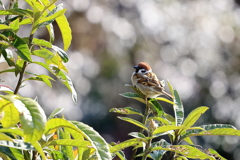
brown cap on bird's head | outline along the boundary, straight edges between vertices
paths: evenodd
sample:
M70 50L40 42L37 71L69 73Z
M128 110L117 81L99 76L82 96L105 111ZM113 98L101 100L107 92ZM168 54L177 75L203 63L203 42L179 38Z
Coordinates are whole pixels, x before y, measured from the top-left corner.
M145 69L147 71L151 71L152 70L149 64L145 62L141 62L136 66L133 67L137 70L141 69Z

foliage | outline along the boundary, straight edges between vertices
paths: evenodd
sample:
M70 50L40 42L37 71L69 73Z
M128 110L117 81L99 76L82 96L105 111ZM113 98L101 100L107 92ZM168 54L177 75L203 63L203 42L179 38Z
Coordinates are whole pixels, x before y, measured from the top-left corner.
M20 88L25 86L22 84L30 80L40 81L52 87L53 78L48 75L44 75L30 72L27 69L33 65L38 65L48 70L53 76L61 81L71 92L73 101L76 103L77 99L77 95L71 80L66 74L68 71L64 64L69 60L66 51L71 43L71 30L64 14L66 10L62 4L56 5L57 0L25 0L30 9L26 9L18 8L18 1L12 0L7 10L2 2L0 4L4 10L0 10L0 15L5 16L5 20L0 20L0 63L7 63L10 68L0 71L0 74L10 72L14 74L18 79L15 90L12 87L0 84L0 156L5 159L21 160L38 159L76 159L81 160L89 159L108 160L112 158L110 152L109 146L101 136L91 127L80 122L70 121L63 118L55 118L57 114L61 113L63 109L57 109L47 118L43 110L37 100L22 96L18 94ZM52 22L56 22L62 34L64 49L62 49L57 46L53 45L54 39L54 32ZM49 33L49 40L35 38L34 35L40 27L46 27ZM25 25L30 25L31 29L28 36L22 38L18 36L18 32L21 27L25 27Z
M137 157L142 157L142 160L146 160L148 158L155 160L161 160L163 156L167 156L168 160L185 160L189 158L194 159L209 159L211 160L220 159L224 160L224 158L213 149L202 150L200 146L194 144L191 139L192 136L228 135L235 136L240 136L240 130L237 130L234 126L226 124L211 124L207 125L195 126L194 125L201 115L208 110L208 107L203 106L195 109L184 119L184 108L180 97L178 93L168 81L168 84L170 91L173 96L173 101L163 98L150 99L146 101L143 94L136 88L130 85L125 85L132 88L136 93L127 92L119 95L127 98L131 98L139 101L146 104L145 113L146 114L142 114L139 110L128 107L124 108L114 108L109 111L114 112L122 114L129 114L138 115L142 116L144 121L140 122L128 117L118 117L121 119L128 122L140 127L140 132L133 132L129 134L134 137L121 143L112 146L109 150L113 153L120 153L125 148L133 146L133 152L131 160L133 160ZM163 108L158 100L167 102L173 105L173 109L176 117L173 117L164 112ZM170 142L168 142L160 137L164 135L168 135ZM122 153L118 155L121 160L124 160ZM181 142L184 141L188 143L188 145L182 145ZM140 153L137 155L137 149L142 148Z

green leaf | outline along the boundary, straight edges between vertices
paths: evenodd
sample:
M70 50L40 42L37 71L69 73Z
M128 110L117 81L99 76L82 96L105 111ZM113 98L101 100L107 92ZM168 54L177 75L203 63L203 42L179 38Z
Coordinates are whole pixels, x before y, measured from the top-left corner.
M22 140L14 139L14 142L6 141L0 141L0 146L2 146L14 148L25 150L35 150L35 148L29 143L27 143Z
M240 136L240 131L235 128L234 126L225 124L208 124L210 125L206 125L198 126L202 128L203 129L199 129L189 130L184 134L182 135L181 139L184 140L185 140L186 137L196 136L200 136L215 135L225 135Z
M36 75L36 76L25 79L24 81L30 80L34 80L41 81L48 85L50 87L52 87L51 81L50 80L56 81L54 79L49 76L45 75Z
M51 24L50 24L46 26L47 29L50 37L50 41L49 39L50 43L53 43L55 38L53 25Z
M216 151L212 149L208 149L207 152L207 153L220 160L228 160L223 157Z
M0 140L11 141L13 142L13 139L7 135L3 133L0 133Z
M7 128L2 128L0 129L0 133L11 133L13 135L17 135L22 137L24 135L23 130L16 127L9 127Z
M17 160L24 160L24 155L23 155L21 150L14 148L9 148L14 156Z
M148 101L152 110L153 114L157 117L162 117L164 115L164 111L160 103L155 99L150 99L152 100Z
M60 48L54 45L52 45L52 49L54 49L56 51L63 61L63 62L67 63L65 62L68 62L68 56L66 52Z
M35 148L39 154L40 154L42 159L45 160L47 160L47 157L46 157L44 152L43 149L39 143L40 142L35 141L34 143L34 141L30 143L35 147Z
M161 160L163 156L166 152L166 150L154 150L153 152L149 154L152 159L155 160ZM151 147L160 147L158 146L163 147L167 147L167 145L171 145L171 144L167 142L163 139L162 139L159 141L155 142L151 144Z
M111 112L123 114L136 114L142 116L143 116L141 112L136 109L130 107L127 107L123 108L113 108L108 111Z
M181 133L186 131L188 129L193 125L195 124L195 123L199 118L208 108L209 107L199 107L195 109L187 116L187 117L183 123L183 124L181 125L185 127L179 131L179 134L181 134Z
M171 104L176 105L175 103L165 98L161 97L154 98L157 100L163 101Z
M32 54L45 59L49 59L55 55L50 51L48 49L42 48L38 50L34 50L32 53Z
M166 119L162 117L150 117L150 119L149 117L147 121L150 121L152 119L157 121L162 125L169 125L172 123Z
M140 97L139 96L138 94L130 92L126 92L126 93L119 94L122 96L127 98L131 98L139 101L145 104L147 102L145 100Z
M13 29L9 26L4 24L0 24L0 30L5 30L8 29L6 30Z
M12 127L16 125L20 120L19 113L17 109L16 108L12 102L10 105L8 105L2 109L2 110L4 114L3 118L1 120L2 126L5 127ZM2 95L1 97L3 98Z
M24 60L29 62L33 61L31 59L31 55L30 51L28 47L28 45L23 39L19 37L14 33L10 31L7 31L3 32L4 35L8 37L12 37L13 39L14 40L10 43L17 49L17 54Z
M14 8L13 9L5 10L0 10L0 15L20 15L28 17L32 17L33 13L31 10L28 9L24 10L26 9Z
M116 151L116 155L121 159L119 160L127 160L123 151L119 151L117 153Z
M1 146L0 147L0 157L5 160L19 160L17 159L16 158L12 153L11 150L12 148Z
M54 75L60 80L61 80L62 83L70 90L72 94L72 98L75 103L77 102L77 94L73 86L71 79L66 75L59 69L53 66L54 67L51 67L41 62L32 62L42 66L52 73Z
M178 93L173 87L168 80L168 84L171 94L172 92L174 103L177 105L173 105L175 115L176 125L179 126L182 124L184 117L184 110L183 105Z
M134 138L134 139L127 140L118 144L115 145L110 148L110 152L113 153L115 153L124 149L131 146L134 146L141 142L138 138Z
M169 131L174 130L182 129L184 127L182 126L177 126L171 125L167 125L165 126L161 126L154 130L153 133L153 134L157 134Z
M19 20L17 17L17 19L11 22L10 25L11 29L15 32L17 32L19 29Z
M111 158L111 156L109 148L107 143L99 134L99 133L94 130L93 129L93 128L83 123L74 121L71 121L71 123L72 123L85 134L87 140L89 140L94 148L95 148L98 159L106 160L110 160Z
M54 20L58 17L63 16L66 11L66 9L61 9L63 10L60 10L53 14L44 18L39 21L39 25L40 25L45 22Z
M77 132L82 135L86 138L86 140L90 141L96 152L97 157L98 159L107 160L111 159L111 155L110 154L108 145L105 141L97 132L93 130L93 128L87 125L80 122L76 122L74 121L70 122L64 119L56 118L52 119L51 119L47 122L46 127L45 133L47 133L53 129L55 129L61 127L62 127L75 131L75 133ZM71 132L70 132L71 134L73 133Z
M196 148L188 145L170 145L166 147L154 147L150 150L152 151L157 150L164 150L168 151L175 152L184 156L188 158L199 159L206 159L215 160L215 158L211 156L210 156Z
M52 119L53 118L58 114L62 112L64 109L65 108L58 108L56 109L52 112L48 118L48 120Z
M130 132L132 133L127 134L136 138L145 139L146 138L145 135L139 132Z
M35 101L33 99L21 97L21 98L18 99L20 100L14 103L15 107L17 107L19 111L21 116L20 117L22 127L24 131L24 140L27 142L33 142L38 140L41 138L45 128L46 118L46 116L43 110L39 104Z
M72 37L72 32L66 17L63 15L61 16L57 18L56 17L56 21L62 34L63 43L64 45L64 49L65 51L68 50L69 47L71 43Z
M147 132L148 130L148 129L145 125L140 122L130 118L126 117L117 117L120 119L131 123L146 130Z
M145 98L145 96L140 90L133 86L128 84L123 85L126 87L129 87L133 89L138 95L140 97L143 99Z
M60 152L61 151L65 157L64 159L74 159L73 151L73 147L71 146L67 146L63 145L65 146L61 146ZM70 132L69 134L68 130L64 130L63 132L63 129L59 129L58 132L59 130L59 139L70 139L71 137Z
M4 58L10 67L13 66L15 66L13 54L11 50L9 49L5 49L1 50L1 52Z
M60 145L69 146L73 146L80 147L89 148L91 147L91 143L89 141L81 140L76 139L78 140L72 139L62 139L58 140L54 140L47 143L46 146L55 145Z
M24 133L24 141L29 142L31 142L39 140L41 138L45 128L46 116L44 112L40 106L37 102L29 98L20 97L15 95L0 95L0 97L5 99L11 101L18 110L18 111L20 115L20 120Z
M0 74L2 73L11 72L15 72L15 71L14 67L13 69L9 69L1 71Z
M43 39L41 39L33 38L32 44L33 43L35 45L42 46L50 48L52 48L52 44L49 42Z

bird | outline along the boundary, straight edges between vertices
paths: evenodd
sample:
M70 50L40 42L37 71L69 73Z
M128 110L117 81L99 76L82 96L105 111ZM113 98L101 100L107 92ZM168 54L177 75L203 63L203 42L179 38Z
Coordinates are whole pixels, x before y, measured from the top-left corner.
M155 98L159 96L164 95L172 99L173 99L173 96L166 92L164 87L165 85L164 80L162 81L159 80L154 72L152 72L152 69L148 63L144 62L141 62L136 66L133 67L136 69L133 73L131 77L131 80L134 87L138 89L144 94L146 99L151 98Z

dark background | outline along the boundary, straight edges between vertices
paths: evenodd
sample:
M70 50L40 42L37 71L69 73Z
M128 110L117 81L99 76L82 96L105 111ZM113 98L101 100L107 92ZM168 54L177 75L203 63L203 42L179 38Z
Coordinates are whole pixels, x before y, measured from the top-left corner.
M203 106L208 106L209 110L199 119L196 125L220 123L231 124L240 130L240 95L240 9L238 5L239 1L221 0L136 0L61 0L67 10L66 15L72 29L73 38L71 48L67 51L70 60L66 65L69 70L69 74L78 93L78 100L77 104L72 103L70 92L59 82L53 82L53 88L48 88L48 86L40 82L26 82L26 86L19 91L22 96L36 97L48 116L55 108L64 108L64 116L68 119L81 121L91 126L96 130L109 142L123 141L131 138L127 133L139 131L139 128L121 120L117 119L118 114L107 112L112 108L132 107L144 111L144 106L139 102L119 96L120 93L132 91L123 84L131 84L130 77L134 70L133 66L142 61L148 62L160 79L169 80L178 91L182 99L185 110L185 116L196 107ZM211 136L207 137L200 137L191 139L197 144L202 145L204 149L212 148L218 151L221 155L230 160L240 160L240 151L239 138L231 136ZM13 74L0 74L3 83L14 88L16 83ZM26 69L45 74L49 73L40 67L32 64ZM56 37L55 44L62 47L61 35L55 23L55 33ZM49 36L44 28L37 32L36 37L48 40ZM29 26L23 26L20 31L20 36L29 35ZM167 113L173 114L171 106L162 104ZM129 116L140 121L140 116ZM128 159L131 151L125 150ZM25 2L19 2L21 6L26 6ZM6 67L1 63L1 70ZM9 3L5 0L4 5Z

